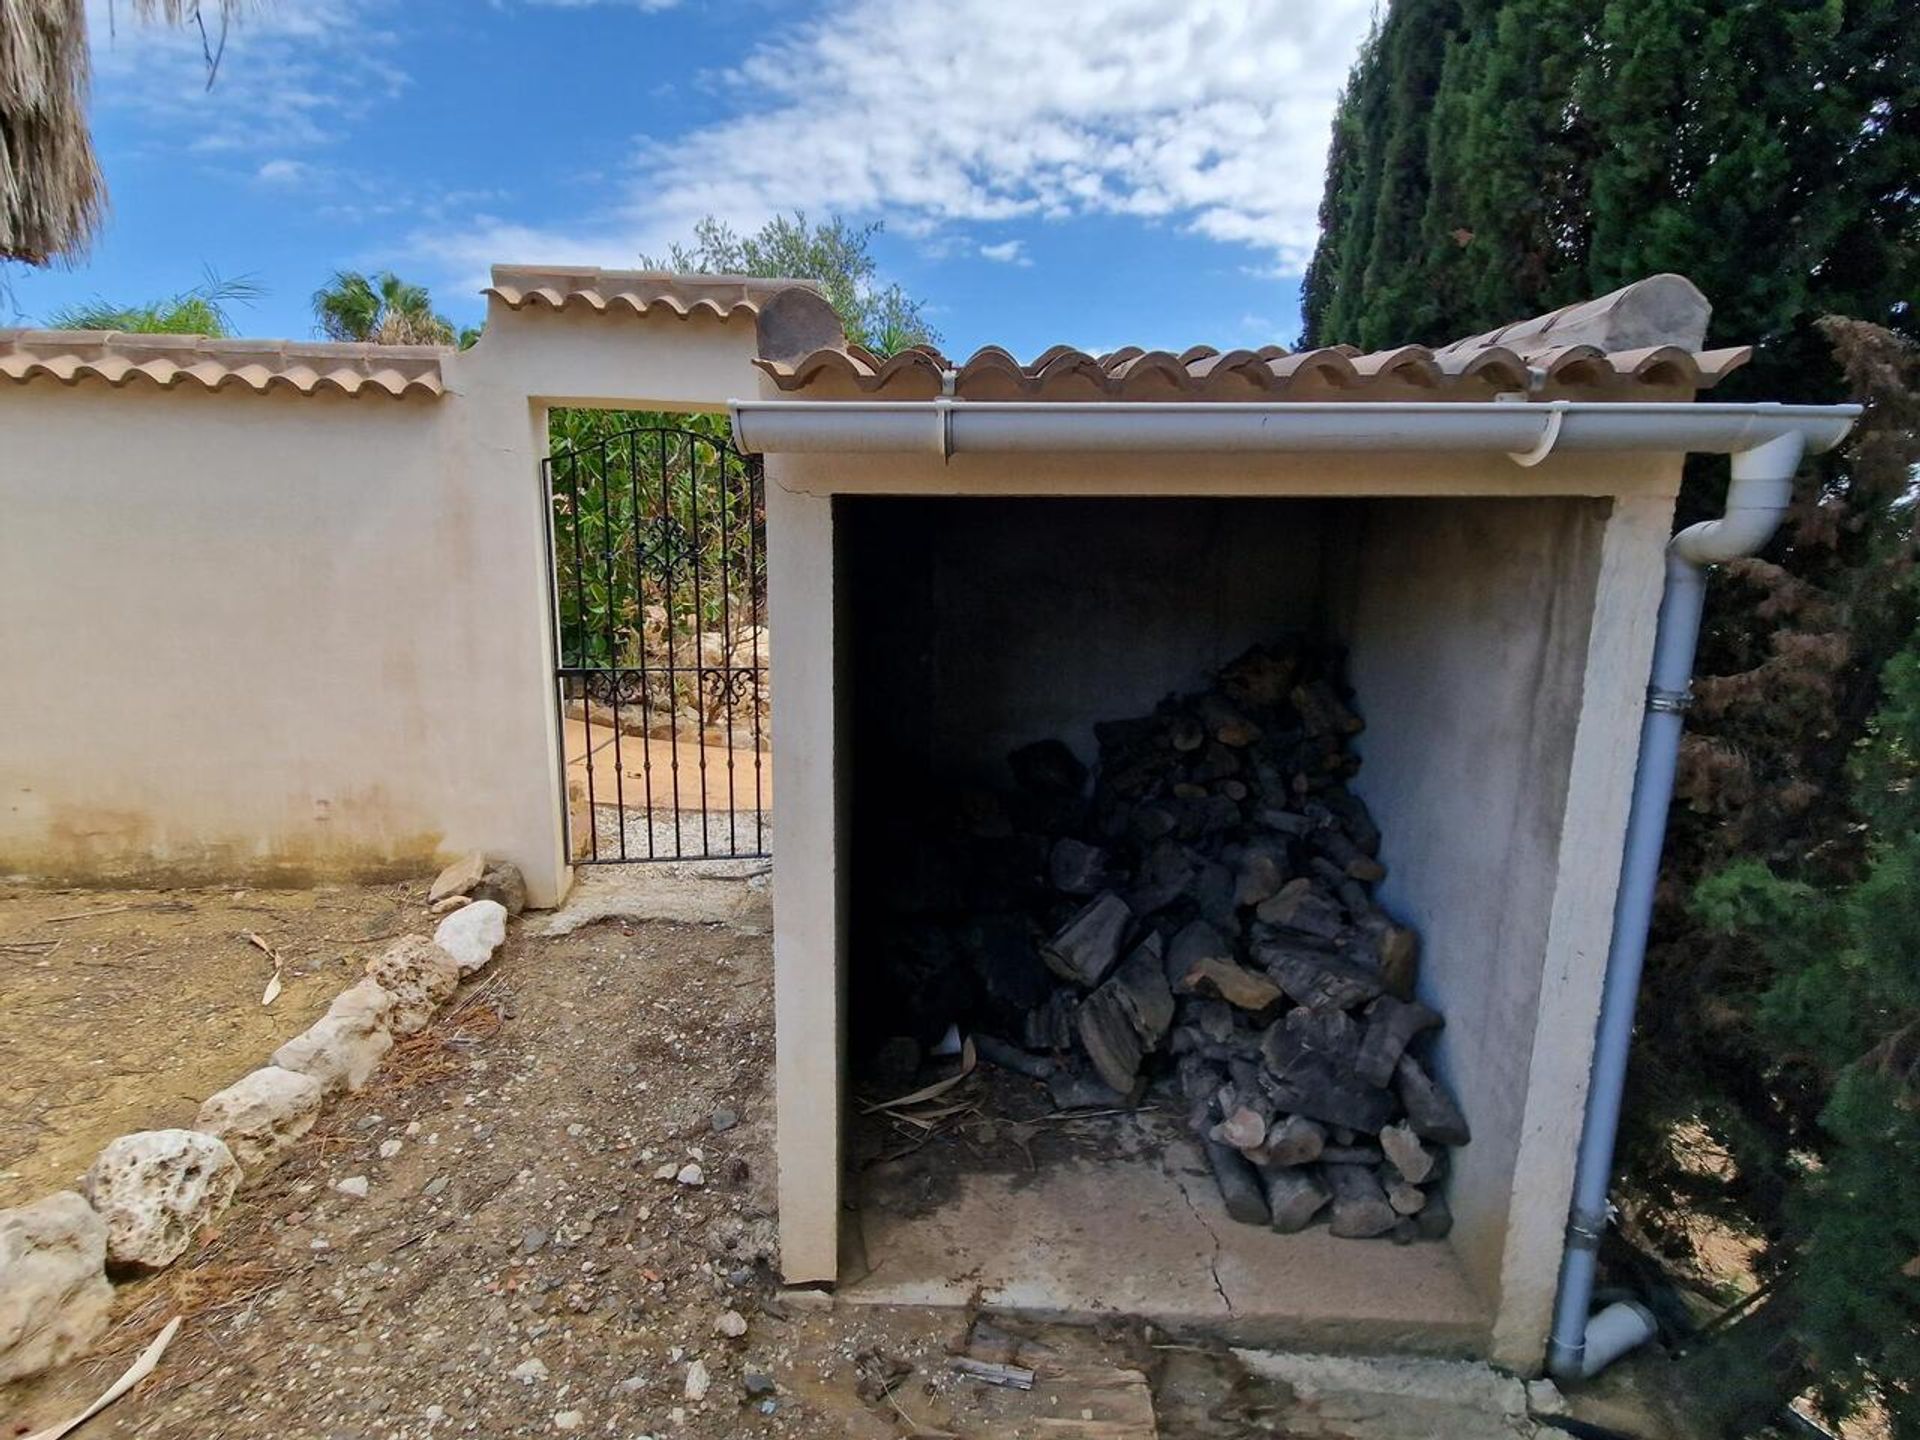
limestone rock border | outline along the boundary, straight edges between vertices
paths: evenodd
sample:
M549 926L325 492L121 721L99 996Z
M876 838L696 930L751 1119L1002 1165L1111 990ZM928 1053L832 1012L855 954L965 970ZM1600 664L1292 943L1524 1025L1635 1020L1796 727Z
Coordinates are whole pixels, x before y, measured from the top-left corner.
M21 1379L83 1355L108 1327L112 1276L151 1273L172 1263L228 1208L236 1192L265 1176L314 1125L327 1098L364 1087L399 1037L418 1033L454 995L461 980L483 969L505 940L510 905L525 894L516 869L468 855L434 882L441 903L457 894L465 903L443 914L432 939L415 933L399 938L366 964L364 976L337 996L324 1016L278 1048L268 1062L205 1100L191 1129L137 1130L106 1145L76 1189L62 1190L0 1213L0 1383ZM510 904L480 896L504 893Z

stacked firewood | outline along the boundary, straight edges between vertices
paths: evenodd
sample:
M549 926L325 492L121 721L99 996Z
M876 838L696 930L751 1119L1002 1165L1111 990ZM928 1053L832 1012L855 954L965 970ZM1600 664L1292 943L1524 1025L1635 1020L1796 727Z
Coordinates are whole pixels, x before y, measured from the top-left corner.
M1448 1148L1469 1142L1467 1122L1420 1055L1442 1017L1415 998L1419 941L1375 902L1381 834L1348 783L1359 763L1349 744L1363 724L1349 707L1335 657L1305 644L1258 647L1224 668L1206 693L1166 699L1150 716L1096 725L1099 759L1089 797L1086 770L1063 743L1045 740L1009 757L1021 793L1006 808L1026 819L1026 851L1043 871L1030 891L1044 994L982 1052L1049 1079L1061 1104L1138 1104L1154 1088L1181 1110L1207 1155L1233 1218L1292 1233L1324 1218L1339 1237L1440 1238L1452 1224L1442 1189ZM1009 955L1033 954L1005 924L975 961L989 991L1008 992ZM959 950L981 951L978 924ZM1035 816L1053 830L1035 840Z

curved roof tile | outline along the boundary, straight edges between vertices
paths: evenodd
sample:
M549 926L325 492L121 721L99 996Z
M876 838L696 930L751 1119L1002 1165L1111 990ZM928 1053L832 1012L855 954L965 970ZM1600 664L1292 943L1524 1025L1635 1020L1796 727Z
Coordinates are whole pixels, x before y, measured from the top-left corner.
M392 397L437 397L445 392L440 362L452 349L444 347L231 340L192 335L152 335L111 332L0 329L0 377L19 383L45 377L70 386L92 378L117 387L140 381L168 389L190 384L209 390L237 388L262 393L280 389L306 395L328 391L350 396L373 392Z
M602 313L647 314L658 308L684 319L700 313L721 320L757 318L764 304L780 292L793 287L813 288L810 282L734 276L689 275L658 271L617 271L588 267L576 269L505 265L493 267L491 284L481 292L515 310L583 308Z

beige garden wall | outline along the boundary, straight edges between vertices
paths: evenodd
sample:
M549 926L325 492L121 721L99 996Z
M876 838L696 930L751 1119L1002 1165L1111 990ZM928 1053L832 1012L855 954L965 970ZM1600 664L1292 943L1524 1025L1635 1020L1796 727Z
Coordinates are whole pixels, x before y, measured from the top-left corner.
M136 373L117 385L86 371L69 384L39 373L0 390L0 871L80 880L308 879L423 871L447 854L477 847L521 865L534 903L552 904L566 887L540 462L550 403L710 409L753 386L754 323L747 306L596 306L577 299L604 276L556 289L563 306L494 294L481 343L439 361L444 394L254 388L241 377L214 391L187 377L165 388Z

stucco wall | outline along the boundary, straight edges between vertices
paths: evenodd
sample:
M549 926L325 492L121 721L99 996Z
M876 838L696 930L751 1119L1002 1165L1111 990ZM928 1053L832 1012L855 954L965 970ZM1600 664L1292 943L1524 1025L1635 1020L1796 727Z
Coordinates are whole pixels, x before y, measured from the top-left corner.
M446 359L441 399L272 391L39 380L0 387L0 871L84 879L242 877L300 881L327 875L421 871L445 854L476 846L522 865L535 903L553 903L565 885L540 460L549 403L713 409L754 383L752 319L509 309L494 302L479 346Z
M1379 893L1386 907L1422 934L1421 993L1448 1017L1433 1054L1473 1124L1474 1142L1453 1153L1450 1197L1456 1217L1454 1245L1483 1294L1497 1295L1520 1134L1569 770L1579 716L1605 506L1569 499L1375 502L1356 528L1350 675L1368 726L1355 745L1365 762L1355 782L1381 826L1389 874Z
M859 596L824 514L830 497L881 496L1294 496L1326 507L1324 605L1332 630L1353 644L1353 674L1369 724L1361 783L1388 834L1389 897L1427 930L1428 986L1451 1015L1447 1063L1478 1128L1461 1170L1455 1247L1491 1316L1485 1353L1518 1371L1539 1368L1559 1261L1662 568L1662 549L1679 472L1677 457L1566 456L1526 470L1499 456L1194 456L1151 456L770 456L769 514L810 517L771 532L775 655L791 676L833 676L834 704L814 686L775 688L775 765L862 761L844 702L863 685L850 641L820 617ZM844 1009L848 812L834 797L844 770L803 793L783 790L776 909L783 1266L791 1279L833 1276L839 1175L819 1158L838 1142L840 1048L824 1054L820 1033L796 1034L789 1016L821 1026ZM1078 548L1056 536L1050 543L1064 565ZM1337 1315L1340 1298L1321 1294L1317 1313Z

